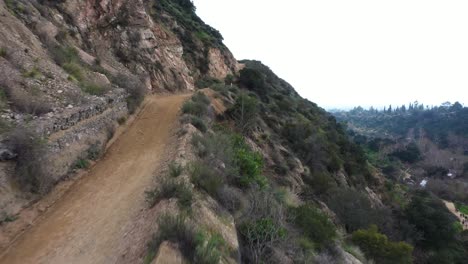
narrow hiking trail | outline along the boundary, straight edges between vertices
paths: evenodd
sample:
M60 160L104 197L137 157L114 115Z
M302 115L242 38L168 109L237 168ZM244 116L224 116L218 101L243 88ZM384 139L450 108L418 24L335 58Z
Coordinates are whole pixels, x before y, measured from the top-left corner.
M453 202L449 202L445 200L443 200L443 201L447 208L452 214L456 216L460 223L462 223L463 219L460 214L461 213L457 212L455 204ZM462 225L464 230L468 229L468 227L466 225Z
M78 180L62 198L33 224L31 228L16 239L5 252L0 252L0 263L16 264L39 263L115 263L120 255L122 242L126 239L125 226L134 221L138 214L145 206L144 190L152 184L154 175L166 152L169 148L168 144L173 130L176 126L179 109L189 95L172 95L170 96L150 96L145 102L142 110L135 120L127 129L112 145L101 160L82 178Z

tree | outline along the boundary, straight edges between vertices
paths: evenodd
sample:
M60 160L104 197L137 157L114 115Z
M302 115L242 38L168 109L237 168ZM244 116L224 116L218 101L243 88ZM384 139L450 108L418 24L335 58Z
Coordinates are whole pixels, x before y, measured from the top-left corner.
M401 110L404 114L406 111L406 106L404 105L401 106Z
M248 133L253 127L257 118L259 110L259 105L258 100L254 97L250 96L245 93L241 93L236 100L234 105L229 109L227 114L234 120L237 128L243 133Z
M247 68L243 68L239 73L240 74L239 79L240 84L249 89L254 91L261 92L264 90L265 84L265 77L261 72L254 69Z
M443 248L448 244L452 243L455 239L455 236L457 232L453 224L456 220L454 216L447 209L440 199L436 198L426 191L418 191L413 196L409 204L406 209L406 214L409 222L415 226L422 234L423 238L420 243L424 248L439 249Z
M352 241L359 246L366 256L373 259L376 263L387 264L399 263L400 264L412 263L412 255L413 247L405 242L394 242L388 241L388 237L378 232L377 226L373 225L369 229L363 230L362 229L355 231L352 235Z
M459 111L463 109L463 107L458 101L456 102L451 106L451 110L455 111Z
M405 162L413 163L418 161L422 159L421 153L418 147L415 143L411 142L413 143L408 144L404 149L397 150L392 153L391 155L396 157Z

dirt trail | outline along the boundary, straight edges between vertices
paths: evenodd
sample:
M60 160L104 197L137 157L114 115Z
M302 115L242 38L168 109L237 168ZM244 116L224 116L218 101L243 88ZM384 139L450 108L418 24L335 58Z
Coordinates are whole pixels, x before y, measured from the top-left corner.
M443 200L444 203L450 212L456 216L459 219L460 223L464 220L463 219L460 214L460 213L456 211L456 208L454 203ZM465 230L468 229L468 227L467 225L463 225L463 229Z
M157 168L163 157L167 143L176 124L178 111L181 105L188 95L174 95L170 96L153 96L147 99L141 112L125 133L121 135L109 149L103 158L90 170L88 174L78 181L71 187L69 192L49 210L28 230L22 235L4 252L0 256L0 263L16 264L35 263L115 263L120 255L122 241L127 234L124 227L130 222L135 220L138 214L144 207L144 191L153 181L153 173Z

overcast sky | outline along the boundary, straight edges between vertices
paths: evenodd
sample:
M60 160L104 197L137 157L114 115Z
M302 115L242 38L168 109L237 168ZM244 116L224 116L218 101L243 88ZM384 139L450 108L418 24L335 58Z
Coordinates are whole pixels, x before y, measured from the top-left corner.
M424 103L437 105L445 101L459 101L468 106L468 0L457 1L447 0L434 1L430 0L285 0L194 0L198 15L206 22L220 31L224 37L225 43L238 59L257 59L265 63L282 78L292 84L301 95L325 108L398 104L408 103L417 100Z

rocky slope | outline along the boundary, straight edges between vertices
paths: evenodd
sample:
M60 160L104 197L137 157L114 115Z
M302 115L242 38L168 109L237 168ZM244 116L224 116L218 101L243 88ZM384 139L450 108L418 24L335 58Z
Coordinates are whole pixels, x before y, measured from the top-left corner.
M0 177L0 206L3 214L12 215L34 198L36 193L45 193L58 181L62 179L87 159L96 159L105 146L119 122L123 122L128 114L134 110L146 92L173 92L194 89L196 81L207 78L222 78L237 71L238 65L231 53L222 43L221 35L201 21L190 7L186 9L174 1L100 1L96 0L42 1L23 1L1 0L0 5L0 66L2 153ZM33 191L32 196L19 191L16 182L20 182L20 187L28 192ZM41 159L32 164L30 159ZM33 136L35 140L24 140Z

